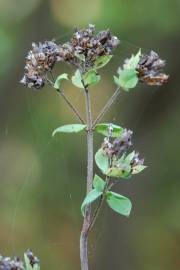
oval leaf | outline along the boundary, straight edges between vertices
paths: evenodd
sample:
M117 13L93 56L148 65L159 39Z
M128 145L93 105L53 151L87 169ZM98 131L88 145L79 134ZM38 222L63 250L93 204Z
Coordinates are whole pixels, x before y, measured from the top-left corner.
M96 61L95 60L94 68L97 69L104 67L109 62L113 56L111 55L106 55L98 57Z
M109 131L109 127L111 124L112 130L112 137L118 137L123 133L124 129L121 127L120 126L108 123L99 123L101 124L97 124L95 127L95 131L105 136L108 136L109 134L108 135Z
M132 172L132 174L137 174L144 170L146 167L147 169L147 166L141 165L136 165L138 166L134 166Z
M131 175L131 166L125 164L121 164L121 166L113 167L109 168L109 169L106 174L107 175L111 177L121 178L125 178L126 179L130 177Z
M110 208L114 210L116 212L127 217L130 215L131 210L132 206L131 202L128 198L121 195L117 193L108 191L106 195L106 200Z
M120 74L119 81L119 86L120 86L126 91L127 91L131 88L133 88L137 85L138 81L138 78L137 73L135 69L125 69L127 70L122 70Z
M109 164L109 159L105 152L104 153L103 149L99 149L96 154L95 156L95 160L97 165L101 171L105 174L106 174L107 170L108 172Z
M126 69L136 69L138 64L140 60L141 53L141 49L139 49L138 53L135 55L132 54L131 58L127 60L129 61L126 63Z
M88 193L83 202L81 206L81 210L83 217L85 214L85 210L86 206L90 204L100 197L102 194L102 192L98 191L95 189L94 189Z
M135 155L135 151L132 152L126 156L126 159L125 157L124 161L128 166L130 164Z
M59 127L53 131L52 136L55 136L56 133L76 133L81 131L85 129L86 127L86 125L78 124L69 124L67 125L66 125Z
M59 75L56 80L54 84L54 88L57 90L60 90L61 82L64 80L68 80L68 74L64 73L64 74Z
M102 179L97 175L95 175L93 181L93 187L98 191L103 192L104 189L106 184L104 180Z
M100 76L101 75L97 74L96 70L92 69L93 70L89 70L83 77L84 83L86 86L92 86L96 84L100 81Z
M72 75L72 79L71 79L73 84L77 87L80 88L84 88L84 87L82 83L82 79L81 74L79 70L80 69L77 69L74 75L73 77Z

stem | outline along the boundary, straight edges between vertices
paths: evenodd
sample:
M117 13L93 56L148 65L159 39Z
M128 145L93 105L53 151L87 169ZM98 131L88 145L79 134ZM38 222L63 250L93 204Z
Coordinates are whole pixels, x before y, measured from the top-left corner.
M93 138L92 119L91 104L89 92L87 87L84 87L85 92L86 108L87 129L87 189L86 194L87 194L92 190L93 174ZM91 214L91 207L90 205L86 207L85 211L85 215L84 219L81 233L80 238L80 254L81 266L81 270L88 270L88 233L90 224Z
M106 192L110 189L111 185L109 186L110 179L108 176L106 179L106 185L104 189L103 193L100 199L96 209L95 210L89 226L88 231L88 232L91 231L91 230L93 227L98 217L104 201L105 200L105 196Z
M75 114L82 124L85 124L85 122L83 118L82 118L80 114L74 106L66 96L62 90L58 92L63 98L69 107Z
M107 102L100 112L96 119L95 120L93 124L93 129L98 122L99 124L99 122L103 117L105 114L110 108L115 101L118 96L120 93L120 88L117 88L113 95L111 97Z

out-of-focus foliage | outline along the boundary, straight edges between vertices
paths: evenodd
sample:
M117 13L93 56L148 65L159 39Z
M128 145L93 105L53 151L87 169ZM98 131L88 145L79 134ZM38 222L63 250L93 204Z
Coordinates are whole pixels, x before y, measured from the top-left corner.
M95 23L98 29L110 28L120 39L121 43L110 63L101 73L102 80L92 90L94 117L114 90L113 76L116 72L118 66L122 65L125 58L142 48L142 53L154 49L167 61L166 73L170 75L169 82L160 88L140 85L136 91L122 92L115 106L103 121L107 122L112 120L121 126L125 126L134 130L134 142L138 151L144 156L148 167L142 175L138 174L135 181L122 181L119 192L132 200L134 205L131 218L126 219L105 208L90 243L90 255L92 268L104 269L163 270L180 270L179 252L180 230L180 205L179 156L180 146L179 142L180 132L179 122L180 106L179 77L180 63L177 58L180 45L179 20L180 1L176 0L131 1L115 0L111 2L107 0L90 1L60 0L0 0L0 83L1 87L0 110L0 173L0 253L9 256L14 254L21 255L29 246L41 260L41 269L79 269L79 234L81 227L81 217L79 209L85 194L86 161L86 139L83 132L74 137L70 134L65 137L62 133L53 139L51 135L54 128L69 123L75 123L75 119L55 90L48 88L35 92L22 86L18 82L23 75L24 59L33 42L55 39L59 42L65 42L72 33L72 27ZM67 83L63 83L63 89L84 115L84 97L81 91ZM57 74L67 73L72 76L75 71L63 65L56 68ZM96 134L95 148L97 150L102 141L102 135ZM115 215L110 220L109 215Z

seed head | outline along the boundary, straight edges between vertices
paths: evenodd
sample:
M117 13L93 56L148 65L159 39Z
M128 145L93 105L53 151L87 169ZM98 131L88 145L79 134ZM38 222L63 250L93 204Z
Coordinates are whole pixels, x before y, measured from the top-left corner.
M27 57L26 58L26 63L24 71L24 75L21 81L19 81L30 88L40 89L44 86L47 80L46 77L46 72L51 71L56 61L60 61L61 59L59 55L59 47L52 41L46 41L43 43L38 43L40 44L32 43L32 48L28 53Z
M122 135L114 140L113 143L113 150L115 155L118 156L121 154L123 153L121 152L126 152L132 145L131 139L133 132L130 130L125 129Z
M120 137L118 137L111 143L109 140L109 138L105 137L104 141L101 147L110 158L112 158L114 155L117 158L123 153L127 151L132 145L131 139L133 132L130 130L125 129L123 133Z
M140 57L140 60L136 70L138 71L138 76L141 82L145 82L149 85L161 85L167 82L169 76L163 73L162 74L162 69L163 69L165 65L165 61L161 59L157 53L153 51L152 50L149 54L145 54Z
M83 66L84 72L92 68L96 60L99 56L108 55L112 54L112 50L119 44L119 41L117 37L113 36L109 30L103 31L98 32L100 33L95 34L95 26L91 24L90 23L88 27L87 28L78 30L79 29L75 29L75 30L72 37L70 41L60 46L60 57L61 57L67 62L81 69L81 71Z

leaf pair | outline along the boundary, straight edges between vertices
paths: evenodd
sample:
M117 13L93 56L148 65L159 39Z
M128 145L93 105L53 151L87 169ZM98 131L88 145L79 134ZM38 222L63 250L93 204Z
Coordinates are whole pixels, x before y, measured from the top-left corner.
M131 210L132 206L131 201L127 198L117 193L111 191L107 191L104 195L103 192L105 191L105 187L106 185L105 181L100 178L99 176L95 175L93 182L93 187L94 187L87 195L82 204L81 209L83 216L85 216L85 211L86 207L95 201L102 196L105 196L105 199L110 208L114 210L116 212L127 217L130 215Z
M88 72L84 74L86 75L81 76L81 74L79 70L80 69L77 69L74 75L73 77L72 75L72 82L76 87L84 89L83 88L86 86L92 86L96 84L100 81L100 76L95 69L92 69L88 71Z
M108 136L109 131L109 126L111 125L112 132L111 135L113 137L118 137L122 134L124 129L121 127L113 124L105 123L101 123L103 124L98 124L95 126L95 130L96 132L101 134L105 136ZM60 127L59 127L53 131L52 136L55 136L56 133L76 133L82 131L86 129L87 125L81 124L67 124L69 125L64 125Z

